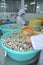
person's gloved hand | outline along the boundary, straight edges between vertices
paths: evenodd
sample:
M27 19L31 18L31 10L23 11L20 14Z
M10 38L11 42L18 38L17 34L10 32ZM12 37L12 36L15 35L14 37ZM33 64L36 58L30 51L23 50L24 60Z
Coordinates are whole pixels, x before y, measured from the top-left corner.
M25 21L25 25L28 25L30 23L26 22Z
M31 38L28 36L25 37L26 42L31 43Z

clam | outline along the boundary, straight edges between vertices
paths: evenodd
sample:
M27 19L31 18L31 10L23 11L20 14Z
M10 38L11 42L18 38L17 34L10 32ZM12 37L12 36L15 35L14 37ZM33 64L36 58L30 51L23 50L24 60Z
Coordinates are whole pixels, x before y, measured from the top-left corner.
M26 41L24 36L20 36L19 33L13 33L7 36L2 39L4 45L13 50L25 51L29 50L33 50L32 44L27 42Z

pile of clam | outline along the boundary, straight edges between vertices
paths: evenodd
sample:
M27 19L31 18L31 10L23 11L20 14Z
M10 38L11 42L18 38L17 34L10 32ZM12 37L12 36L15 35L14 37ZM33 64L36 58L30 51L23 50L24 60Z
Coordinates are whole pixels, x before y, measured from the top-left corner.
M11 34L3 38L2 41L5 46L13 50L19 51L17 50L21 51L24 51L33 50L32 44L25 41L25 37L20 35L19 33L11 33Z
M15 29L19 28L19 26L15 24L11 24L13 25L6 26L5 30L6 29Z

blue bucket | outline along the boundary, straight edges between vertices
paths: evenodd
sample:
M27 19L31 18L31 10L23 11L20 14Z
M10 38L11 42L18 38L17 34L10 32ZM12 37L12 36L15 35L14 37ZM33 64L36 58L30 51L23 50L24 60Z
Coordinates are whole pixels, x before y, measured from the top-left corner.
M2 30L3 34L7 33L14 30L15 29L11 30L13 29L8 30L10 29L5 29L7 26L16 25L18 24L6 24L1 26L0 25L0 30ZM23 26L18 26L18 28L21 28Z
M39 51L40 50L35 50L27 51L23 52L10 49L5 46L4 45L2 41L3 37L5 37L14 32L16 33L21 31L19 30L21 29L16 29L16 30L9 32L5 34L1 37L1 45L2 47L12 59L19 61L25 61L33 59Z

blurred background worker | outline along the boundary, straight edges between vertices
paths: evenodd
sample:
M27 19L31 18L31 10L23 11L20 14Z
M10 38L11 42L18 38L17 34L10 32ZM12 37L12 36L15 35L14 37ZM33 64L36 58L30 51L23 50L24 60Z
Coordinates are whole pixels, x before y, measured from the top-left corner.
M24 9L20 9L18 13L17 22L18 25L23 25L27 24L24 18L25 12L25 10Z
M6 24L12 24L12 23L9 19L7 15L6 18L7 16Z

